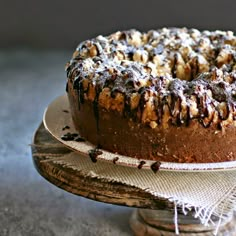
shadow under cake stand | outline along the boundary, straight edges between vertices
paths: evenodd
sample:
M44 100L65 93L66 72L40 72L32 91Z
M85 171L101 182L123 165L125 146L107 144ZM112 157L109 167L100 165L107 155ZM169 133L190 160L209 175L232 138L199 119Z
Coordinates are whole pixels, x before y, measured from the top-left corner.
M46 179L53 184L71 193L101 202L132 207L136 208L133 213L130 220L130 224L135 236L144 236L171 235L175 235L174 213L173 209L174 209L173 203L164 199L151 195L151 194L137 188L120 183L108 182L101 179L89 177L84 175L80 172L68 167L64 164L56 163L50 159L54 160L74 151L71 150L57 140L47 131L42 123L36 131L33 139L32 148L32 155L34 164L38 172ZM207 227L202 225L199 220L194 218L191 214L184 215L180 212L178 215L178 228L180 232L180 235L198 235L200 236L213 235L215 229L212 227ZM235 216L220 226L217 236L218 235L236 235L236 225ZM219 219L215 219L216 223Z

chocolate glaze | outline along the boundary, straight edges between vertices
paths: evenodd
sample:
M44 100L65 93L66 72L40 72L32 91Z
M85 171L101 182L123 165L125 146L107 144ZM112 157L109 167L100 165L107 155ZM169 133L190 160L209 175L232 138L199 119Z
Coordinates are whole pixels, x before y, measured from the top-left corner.
M99 126L99 117L98 102L98 97L96 94L96 97L94 101L93 102L93 110L94 116L96 120L96 128L98 133L99 133L99 129L100 131Z

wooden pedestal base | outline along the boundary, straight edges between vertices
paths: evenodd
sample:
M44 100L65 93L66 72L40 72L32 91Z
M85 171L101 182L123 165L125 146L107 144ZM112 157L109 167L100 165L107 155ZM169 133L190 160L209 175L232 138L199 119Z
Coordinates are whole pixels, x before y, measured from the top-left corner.
M140 209L136 209L131 217L130 224L135 236L171 236L176 235L175 231L174 216L174 212L165 210L156 210ZM190 236L213 236L215 232L215 227L202 225L199 220L194 218L193 216L178 214L178 225L179 235ZM232 236L236 235L236 217L234 216L229 219L225 222L221 224L217 234L217 236ZM218 220L215 220L216 225Z

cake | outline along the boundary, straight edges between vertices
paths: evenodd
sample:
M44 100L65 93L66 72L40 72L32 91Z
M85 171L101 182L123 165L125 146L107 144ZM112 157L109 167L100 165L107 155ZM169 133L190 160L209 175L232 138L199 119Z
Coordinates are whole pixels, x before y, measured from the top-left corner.
M140 32L136 30L120 31L107 36L100 36L80 43L66 67L67 75L67 91L74 125L82 137L96 146L108 151L139 159L170 162L191 163L205 163L220 162L236 160L236 46L236 38L231 31L200 31L196 29L178 28L164 28L157 30L151 30L147 32Z

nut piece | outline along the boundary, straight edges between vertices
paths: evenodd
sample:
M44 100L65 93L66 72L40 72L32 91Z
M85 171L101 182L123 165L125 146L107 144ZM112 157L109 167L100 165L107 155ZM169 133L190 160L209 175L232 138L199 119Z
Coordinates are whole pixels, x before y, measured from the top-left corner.
M165 104L163 107L163 114L164 112L162 121L164 122L162 122L163 128L166 128L164 129L168 128L169 124L169 120L171 119L170 111L168 105Z
M222 49L219 54L217 58L216 57L217 65L218 67L222 67L225 64L229 64L230 62L233 58L233 56L229 49Z
M95 86L90 83L89 83L87 95L88 100L93 101L94 101L94 100L96 96Z
M157 120L157 115L155 109L155 108L152 97L148 97L148 101L146 101L144 109L142 115L142 121L143 123L147 123L153 120Z
M92 57L97 56L97 47L94 45L92 45L89 49L89 55Z
M175 69L176 77L182 80L190 80L191 76L191 67L189 63L186 64L183 59L181 55L182 54L176 53L174 57L175 57L174 65Z
M128 44L138 47L138 46L142 45L141 33L137 31L133 31L132 30L131 35L128 39Z
M109 109L111 105L111 92L109 88L104 88L100 94L99 95L99 100L98 100L101 107L103 107L108 110L109 110Z
M132 93L131 97L130 98L130 102L131 110L132 110L138 107L141 95L138 93Z
M149 124L152 129L155 129L157 126L157 122L155 121L151 121Z
M147 51L142 50L138 50L134 53L133 58L133 60L136 61L144 63L147 63L148 59L148 55Z
M197 100L196 96L192 95L191 96L189 102L188 100L189 104L190 118L193 118L198 116L199 112L197 105Z

